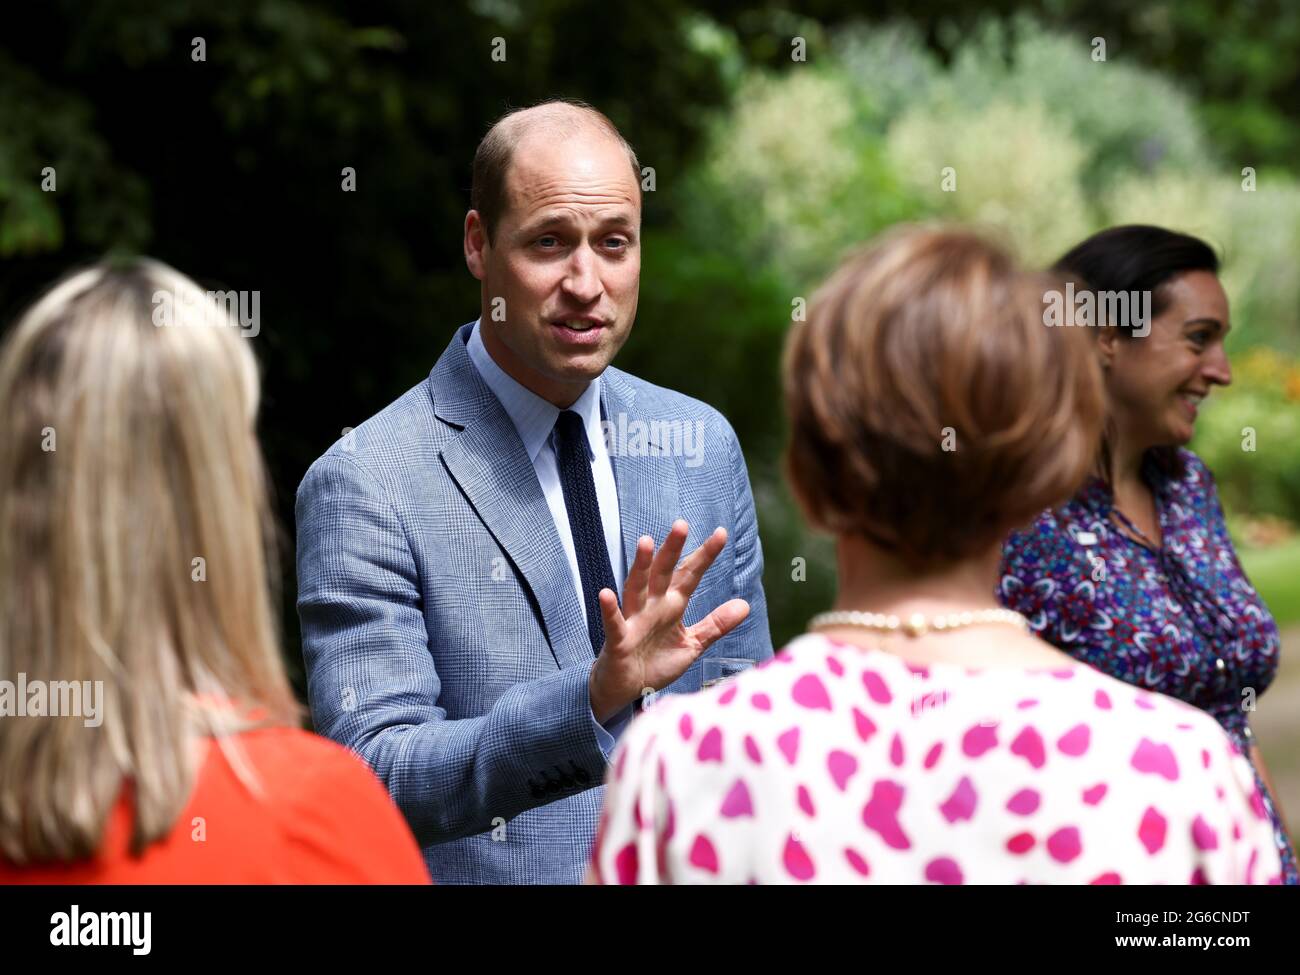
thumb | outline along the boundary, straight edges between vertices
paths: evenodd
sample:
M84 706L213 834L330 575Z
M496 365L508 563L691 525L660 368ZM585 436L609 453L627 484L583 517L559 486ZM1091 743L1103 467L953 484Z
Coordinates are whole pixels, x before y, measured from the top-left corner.
M688 629L689 634L701 643L702 649L707 649L710 645L733 630L749 615L750 605L743 599L737 598L728 601L714 610L705 618Z

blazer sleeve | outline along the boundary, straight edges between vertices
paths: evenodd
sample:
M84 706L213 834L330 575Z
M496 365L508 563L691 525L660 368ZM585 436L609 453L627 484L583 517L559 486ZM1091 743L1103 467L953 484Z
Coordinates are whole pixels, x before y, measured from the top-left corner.
M717 655L745 657L761 661L773 657L773 652L766 600L762 581L764 564L755 505L746 464L738 439L726 419L719 419L729 439L730 465L734 503L733 527L729 544L734 546L734 598L743 598L749 603L750 613L738 628L720 641L726 647L724 651L717 651Z
M360 755L376 772L423 847L481 833L522 812L600 784L613 742L591 715L588 686L590 666L571 668L509 688L482 716L450 720L439 702L441 685L424 616L416 562L400 521L381 484L352 458L330 452L312 466L299 489L296 506L298 595L309 704L316 730Z

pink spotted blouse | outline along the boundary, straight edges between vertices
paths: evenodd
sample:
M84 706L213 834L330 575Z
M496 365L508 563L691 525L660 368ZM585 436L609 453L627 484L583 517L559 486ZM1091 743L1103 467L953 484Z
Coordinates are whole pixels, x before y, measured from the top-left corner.
M1191 705L1124 683L1083 664L1040 670L911 665L885 651L867 650L811 634L800 637L764 665L703 693L661 699L628 727L610 766L605 804L592 853L592 880L603 883L894 883L1243 884L1280 882L1281 865L1269 818L1250 768L1212 717Z

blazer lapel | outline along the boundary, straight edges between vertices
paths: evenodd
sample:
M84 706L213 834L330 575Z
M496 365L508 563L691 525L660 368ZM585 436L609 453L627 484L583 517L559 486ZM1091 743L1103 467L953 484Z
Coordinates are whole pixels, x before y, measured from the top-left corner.
M464 344L471 325L460 329L430 375L431 390L436 415L462 431L439 452L444 464L488 529L524 578L559 667L586 665L593 657L583 608L579 605L562 545L532 463L509 416L475 370Z
M615 369L607 369L602 377L602 407L608 447L615 478L619 502L620 528L625 564L629 571L634 559L637 540L644 535L652 536L657 547L662 544L674 520L681 515L677 476L677 463L662 442L661 429L638 416L635 410L636 392ZM645 424L646 438L639 442L635 423ZM692 538L702 526L692 526ZM619 579L620 591L624 581Z

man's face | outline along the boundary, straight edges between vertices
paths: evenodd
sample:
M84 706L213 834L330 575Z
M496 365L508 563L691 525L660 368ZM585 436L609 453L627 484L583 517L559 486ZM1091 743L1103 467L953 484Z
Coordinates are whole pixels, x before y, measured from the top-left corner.
M466 263L483 284L482 338L488 351L507 374L555 405L567 408L609 364L630 334L637 306L640 265L640 193L627 154L615 140L598 132L583 131L562 140L544 133L526 136L516 145L506 179L506 204L490 244L476 210L467 215L465 230Z

